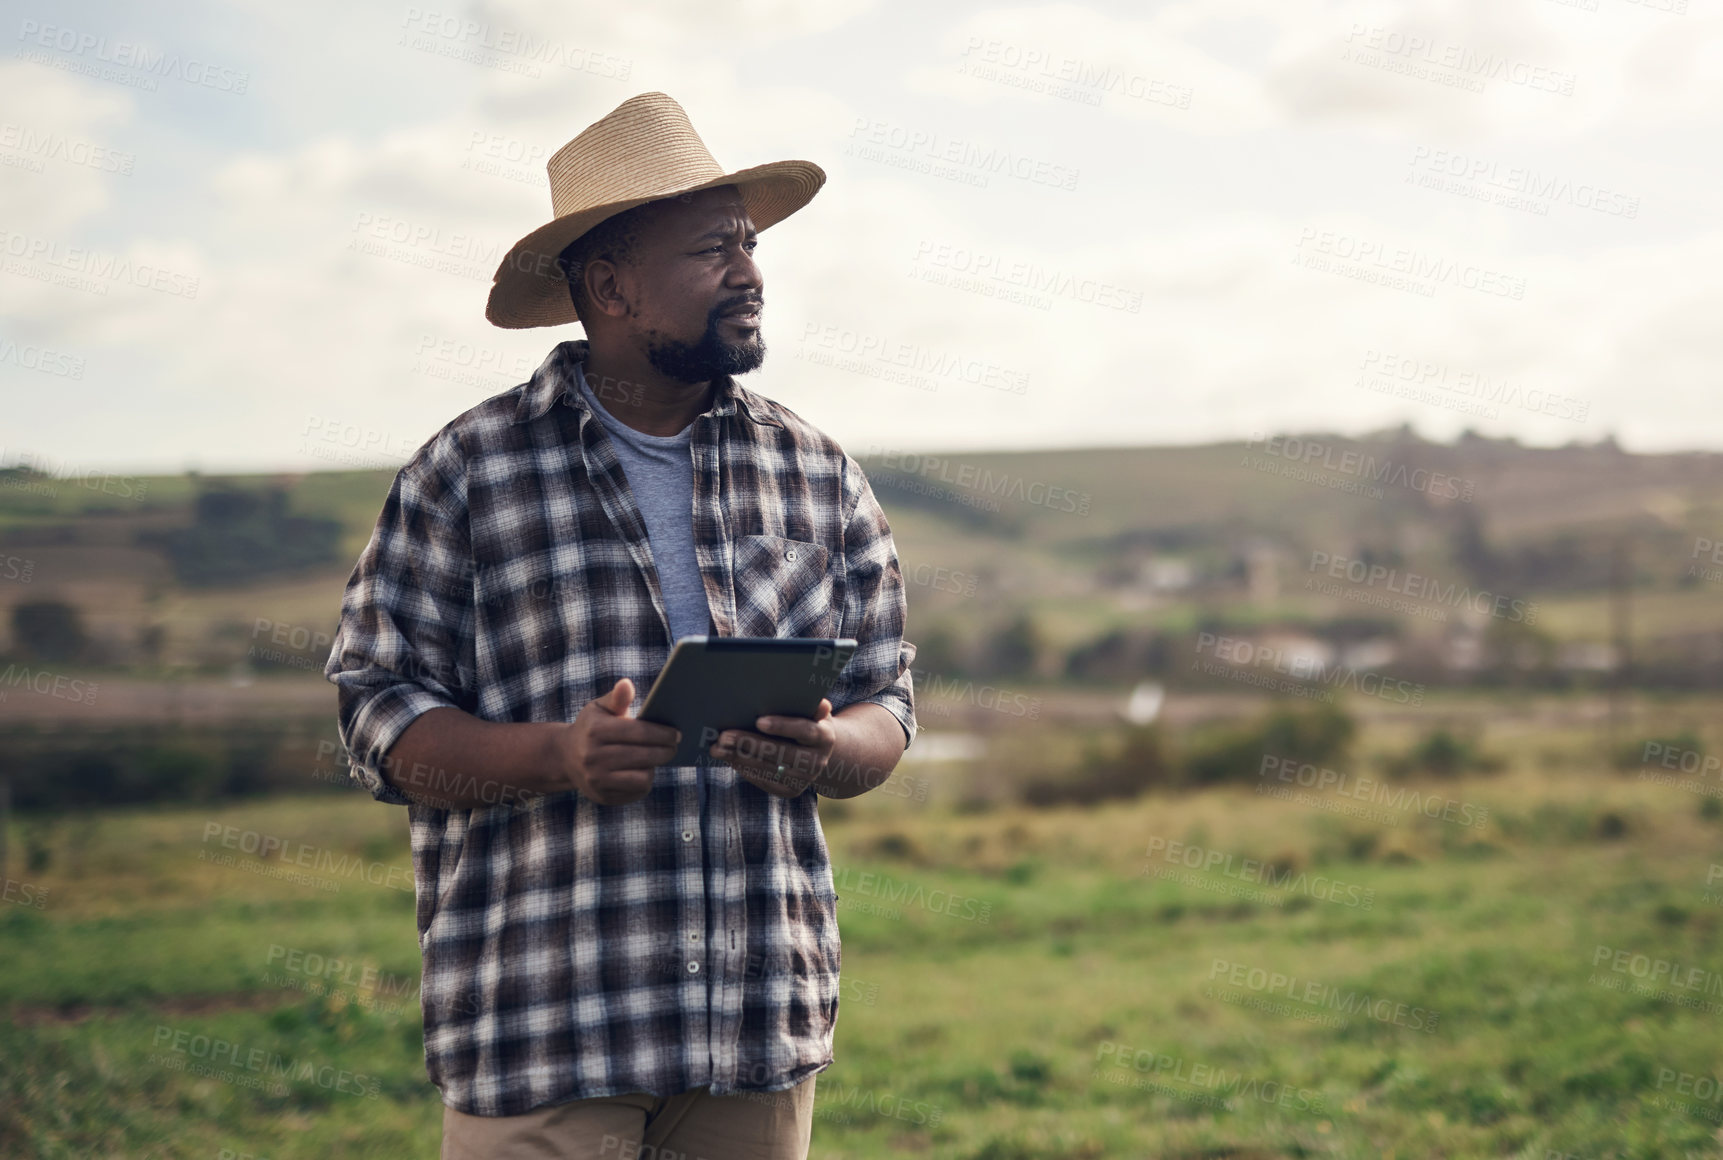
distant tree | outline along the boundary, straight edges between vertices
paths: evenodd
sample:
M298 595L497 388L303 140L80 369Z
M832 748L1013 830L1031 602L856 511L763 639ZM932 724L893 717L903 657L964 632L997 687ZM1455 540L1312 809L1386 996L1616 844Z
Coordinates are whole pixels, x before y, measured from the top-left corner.
M1032 617L1026 611L1015 618L992 638L987 647L987 667L991 675L1016 676L1029 674L1034 671L1045 644L1041 631Z
M13 638L17 649L26 659L53 662L73 662L82 658L88 647L89 641L77 607L58 600L40 600L19 604L13 609L11 620Z
M1153 631L1113 629L1092 640L1075 646L1068 652L1064 664L1065 675L1071 679L1123 683L1164 672L1170 659L1171 641L1166 635Z
M1450 552L1456 563L1474 583L1487 584L1493 582L1497 569L1497 561L1483 534L1482 522L1478 512L1469 505L1456 505L1455 525L1450 535Z
M1342 644L1350 644L1365 640L1384 637L1398 639L1404 634L1403 622L1392 617L1357 615L1341 615L1327 621L1319 627L1319 634L1326 639Z
M167 638L166 626L160 623L147 625L138 631L137 646L140 655L150 666L160 664L165 647Z
M934 622L923 630L909 632L909 638L916 646L916 654L913 666L916 671L939 675L943 677L961 675L966 671L965 651L958 635L947 622Z
M1184 763L1184 780L1191 785L1210 785L1231 782L1255 782L1260 777L1265 757L1332 767L1345 761L1357 731L1356 721L1337 705L1319 703L1305 707L1287 703L1275 706L1259 721L1243 726L1228 726L1202 734L1190 742Z
M1068 677L1083 680L1104 680L1117 682L1131 679L1138 670L1137 647L1125 630L1116 628L1091 641L1076 646L1066 655L1065 672Z
M301 570L335 560L342 528L338 519L287 515L287 490L276 486L261 494L225 486L211 486L196 496L192 526L142 535L139 540L164 549L178 578L187 585L202 586L237 583L267 575Z

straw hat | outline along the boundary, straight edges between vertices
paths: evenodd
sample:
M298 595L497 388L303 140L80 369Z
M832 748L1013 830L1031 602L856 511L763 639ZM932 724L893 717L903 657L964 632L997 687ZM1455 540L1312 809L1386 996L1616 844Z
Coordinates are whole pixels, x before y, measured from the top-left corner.
M564 324L579 320L557 257L570 242L606 218L653 200L724 185L736 184L756 230L764 230L807 204L825 181L825 171L809 161L786 160L728 172L715 161L678 103L662 92L649 92L630 98L558 150L547 162L555 218L515 243L496 271L486 308L486 318L501 328L526 328Z

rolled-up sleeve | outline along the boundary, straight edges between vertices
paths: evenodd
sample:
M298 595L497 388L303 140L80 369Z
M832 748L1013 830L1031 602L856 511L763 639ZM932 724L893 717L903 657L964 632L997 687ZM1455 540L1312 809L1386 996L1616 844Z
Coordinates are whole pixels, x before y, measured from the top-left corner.
M828 695L835 712L853 703L870 702L881 705L896 717L904 732L906 749L916 733L911 665L917 648L904 638L907 604L900 566L887 520L859 464L845 455L845 498L854 497L854 506L844 530L844 604L841 635L858 640L857 650Z
M418 715L438 706L474 710L474 577L462 457L456 436L447 427L416 453L395 477L371 537L346 584L339 623L324 675L337 686L340 737L349 754L351 775L381 802L408 805L412 799L384 780L380 771L389 749Z

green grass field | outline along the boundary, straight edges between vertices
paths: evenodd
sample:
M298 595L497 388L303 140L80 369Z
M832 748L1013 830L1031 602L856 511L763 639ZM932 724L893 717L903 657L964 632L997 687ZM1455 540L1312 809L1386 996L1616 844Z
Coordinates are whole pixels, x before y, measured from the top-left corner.
M1567 734L1493 778L1421 786L1428 799L1376 804L1327 794L1306 803L1234 789L1086 809L952 813L940 800L862 799L827 812L839 887L845 978L834 1066L819 1077L814 1157L1100 1157L1671 1157L1719 1155L1723 945L1723 827L1715 774L1684 788L1602 769L1591 739ZM438 1150L440 1105L423 1072L411 890L309 872L307 882L268 878L251 855L222 866L214 825L302 840L410 873L404 811L355 796L103 815L61 835L48 868L11 871L0 921L0 1155L58 1157L429 1157ZM285 1082L232 1063L256 1050L295 1062ZM311 993L319 956L343 961L326 994ZM195 1045L220 1042L229 1058L205 1076Z

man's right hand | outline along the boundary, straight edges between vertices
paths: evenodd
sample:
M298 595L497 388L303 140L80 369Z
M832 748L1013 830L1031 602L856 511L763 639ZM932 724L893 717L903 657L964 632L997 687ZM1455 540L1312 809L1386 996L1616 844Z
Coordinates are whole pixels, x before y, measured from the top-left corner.
M609 693L584 705L562 740L567 786L603 805L625 805L642 799L651 791L654 767L673 761L681 731L671 726L643 721L628 712L635 692L631 679L621 678Z

